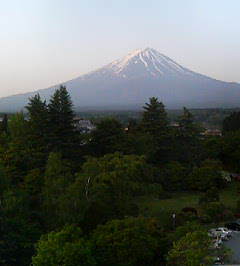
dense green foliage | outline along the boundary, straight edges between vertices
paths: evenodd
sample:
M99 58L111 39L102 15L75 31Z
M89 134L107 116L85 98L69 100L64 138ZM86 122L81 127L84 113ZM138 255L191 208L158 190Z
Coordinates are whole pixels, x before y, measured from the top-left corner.
M233 112L232 114L227 117L223 120L223 133L231 132L235 131L239 131L240 129L240 112Z
M139 218L129 218L122 220L113 220L104 225L98 227L94 232L91 238L94 252L98 265L114 265L118 266L149 265L162 265L168 247L165 235L159 226L157 220L153 219Z
M211 240L207 233L203 231L196 231L188 233L178 241L174 243L173 249L169 252L168 257L168 265L172 265L193 266L208 266L213 265L213 258L211 255Z
M176 123L172 125L163 103L159 102L157 98L153 98L145 105L141 116L134 115L131 119L119 119L111 117L96 119L95 127L87 134L77 127L71 99L65 87L62 86L56 90L48 103L42 100L39 95L32 97L26 107L27 114L19 113L9 116L5 115L0 125L0 264L6 266L23 266L32 264L38 266L111 265L173 265L177 261L184 265L208 265L212 259L209 255L209 242L203 227L212 222L219 223L232 219L235 209L228 210L219 195L227 186L231 179L229 172L239 173L240 145L240 134L236 128L239 122L234 121L234 126L225 126L224 136L206 136L190 111L186 108L173 119ZM179 209L175 206L169 211L162 205L160 211L152 212L140 202L151 198L156 204L175 197L176 193L195 193L200 196L194 208L187 202ZM225 119L225 124L232 120L232 116Z
M92 266L96 265L95 261L91 253L90 245L85 241L79 228L71 226L67 226L59 232L52 232L46 236L42 237L37 246L37 255L33 257L32 262L33 266L69 266L80 266L78 265L87 266Z

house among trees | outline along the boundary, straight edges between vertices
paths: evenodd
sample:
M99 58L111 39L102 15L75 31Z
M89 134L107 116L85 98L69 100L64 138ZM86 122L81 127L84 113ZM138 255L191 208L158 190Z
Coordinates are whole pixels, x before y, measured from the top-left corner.
M88 133L95 129L95 127L93 123L89 120L84 119L77 117L75 117L74 120L74 125L77 129L81 131L81 132Z
M207 129L203 134L203 135L208 136L222 136L222 134L221 130L217 129Z

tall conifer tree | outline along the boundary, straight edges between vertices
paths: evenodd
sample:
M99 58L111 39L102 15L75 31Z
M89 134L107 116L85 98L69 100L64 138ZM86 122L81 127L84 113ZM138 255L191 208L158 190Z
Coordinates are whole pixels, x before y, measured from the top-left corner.
M150 103L146 103L144 107L143 106L144 111L142 121L142 127L145 132L149 133L154 136L158 136L167 130L168 126L167 114L163 103L158 101L158 98L154 97L153 97L149 99Z
M198 157L201 155L200 148L200 127L194 122L194 118L191 112L185 107L183 109L183 114L179 117L178 121L179 125L177 129L177 135L176 142L177 146L175 150L175 154L179 154L177 159L184 163L195 163L198 161Z
M64 86L60 86L59 90L56 90L54 94L51 98L48 106L49 114L49 120L51 132L51 141L52 151L56 151L61 152L64 157L68 157L75 147L77 138L77 133L74 127L74 118L73 105L69 94Z
M170 147L171 139L170 141L169 123L167 117L167 113L163 103L158 101L158 98L154 97L149 99L150 102L145 104L144 108L143 117L141 123L141 127L142 131L152 136L153 143L154 141L155 150L152 154L150 160L155 163L165 163L168 159L170 152Z
M8 118L7 114L4 114L3 119L1 124L1 128L3 132L8 133Z
M26 108L28 110L29 120L30 132L32 137L32 141L37 143L38 146L44 146L45 150L48 146L49 132L49 119L48 110L46 102L42 100L39 94L36 94L35 96L29 99L29 102Z
M222 124L223 128L222 128L223 130L223 134L225 134L229 132L238 131L240 131L240 112L233 112L233 113L226 117L223 121L223 126Z

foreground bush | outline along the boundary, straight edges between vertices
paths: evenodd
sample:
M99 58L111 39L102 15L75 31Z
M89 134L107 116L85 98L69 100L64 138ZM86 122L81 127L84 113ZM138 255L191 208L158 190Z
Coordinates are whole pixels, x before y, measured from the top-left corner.
M113 220L102 226L99 226L92 235L93 253L96 257L97 265L133 266L138 265L164 265L164 256L166 255L168 246L163 233L159 227L156 219L136 218L129 218L122 220Z
M168 255L168 265L171 266L175 265L188 266L200 266L213 265L213 258L211 248L211 240L207 233L203 231L196 231L188 233L178 241L174 243L173 248Z
M203 222L208 223L215 222L228 221L234 219L234 217L232 211L225 206L220 202L211 202L201 206L201 214Z
M32 266L72 266L92 266L96 265L94 259L91 254L90 248L87 241L82 238L82 233L80 229L72 226L68 226L59 232L50 232L47 236L43 236L37 245L37 254L33 257L32 262Z

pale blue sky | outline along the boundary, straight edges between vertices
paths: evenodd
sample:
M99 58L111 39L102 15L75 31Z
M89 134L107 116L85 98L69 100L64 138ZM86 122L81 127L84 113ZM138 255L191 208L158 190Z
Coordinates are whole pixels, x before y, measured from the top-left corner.
M240 0L234 0L6 0L0 0L0 96L44 88L73 78L102 66L138 48L152 47L163 53L184 66L196 71L221 80L240 82L239 70L240 66Z

